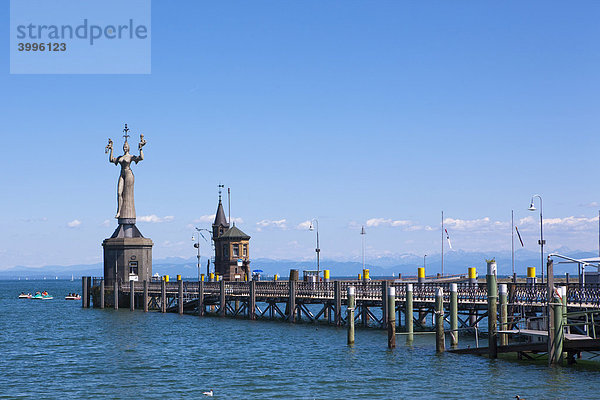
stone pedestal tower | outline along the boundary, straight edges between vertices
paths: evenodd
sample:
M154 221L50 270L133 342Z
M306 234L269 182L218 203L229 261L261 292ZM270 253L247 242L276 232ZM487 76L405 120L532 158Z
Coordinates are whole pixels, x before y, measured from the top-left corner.
M125 124L124 134L125 140L123 148L124 154L118 157L113 157L113 143L111 139L104 152L109 154L109 162L122 166L118 183L117 194L118 206L117 213L115 217L118 221L118 226L111 237L104 240L102 244L104 251L104 276L105 284L110 285L116 280L121 282L150 280L152 275L152 240L144 237L136 226L136 218L134 200L134 176L130 167L132 162L138 163L144 159L142 147L146 144L143 135L140 135L139 156L129 154L128 134L129 130Z

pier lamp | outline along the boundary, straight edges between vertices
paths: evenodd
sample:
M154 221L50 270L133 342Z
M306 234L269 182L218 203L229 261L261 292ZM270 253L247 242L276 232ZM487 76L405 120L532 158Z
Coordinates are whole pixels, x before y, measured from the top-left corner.
M542 198L538 193L532 196L529 208L527 209L530 211L536 211L534 203L534 198L537 197L540 203L540 239L537 243L540 245L541 257L541 272L542 270L541 284L544 280L544 260L543 249L545 242L543 238L543 221L542 208L543 210L542 202Z
M309 230L311 231L315 230L315 226L316 224L316 250L315 248L317 260L317 281L319 281L320 277L320 258L319 237L319 229L318 218L313 218L310 223ZM313 225L313 221L315 224L315 225Z
M196 241L196 243L194 243L194 246L197 250L197 258L198 278L198 282L200 282L201 273L200 272L200 262L201 258L200 251L200 237L202 237L206 242L207 240L201 232L202 231L211 232L208 230L203 228L199 228L195 227L196 232L197 230L197 235L193 235L192 237L192 241Z

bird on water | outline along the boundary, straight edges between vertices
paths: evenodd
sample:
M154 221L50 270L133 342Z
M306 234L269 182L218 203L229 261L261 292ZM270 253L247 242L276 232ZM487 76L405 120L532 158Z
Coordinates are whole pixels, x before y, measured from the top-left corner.
M516 394L515 399L520 400L525 400L527 399L520 397L518 394L517 396Z
M203 395L211 397L213 397L214 393L212 389L211 390L207 392L203 392Z

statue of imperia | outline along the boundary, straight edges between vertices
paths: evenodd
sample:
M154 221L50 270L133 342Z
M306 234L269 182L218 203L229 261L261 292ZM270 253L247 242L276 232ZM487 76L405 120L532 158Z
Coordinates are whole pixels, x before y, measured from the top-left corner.
M115 218L120 219L135 220L136 216L134 201L134 175L130 167L132 162L138 163L144 159L143 151L142 149L146 142L143 134L140 134L140 141L138 146L139 152L139 156L133 155L129 153L130 149L127 139L129 130L126 123L124 133L125 141L123 147L124 155L115 158L113 155L113 141L109 138L108 144L105 149L105 154L109 152L109 162L121 166L121 171L118 182L117 193L117 200L118 206Z

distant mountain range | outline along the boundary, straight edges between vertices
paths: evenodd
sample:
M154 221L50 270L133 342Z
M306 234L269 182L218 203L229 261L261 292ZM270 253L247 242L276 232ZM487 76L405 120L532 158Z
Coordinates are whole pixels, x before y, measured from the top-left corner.
M0 271L0 279L63 279L78 278L82 276L103 276L102 262L95 264L62 266L52 265L41 267L16 266ZM486 258L496 257L499 275L512 275L511 256L510 252L478 252L450 251L444 255L444 274L466 273L468 267L476 267L480 277L485 274ZM381 276L397 276L399 272L405 275L416 275L418 267L423 266L423 257L413 254L401 254L399 255L368 259L366 265L372 277ZM290 269L316 269L316 261L277 260L265 258L251 259L252 270L262 270L264 275L271 276L276 273L283 277L287 277ZM185 278L197 278L198 270L195 258L170 257L153 261L153 273L166 274L173 276L180 274ZM362 263L355 260L333 260L323 259L320 264L321 270L329 269L332 277L341 276L355 276L362 271ZM515 270L518 275L526 275L526 266L535 266L539 275L540 257L539 253L519 249L515 254ZM426 257L426 275L433 275L441 271L441 255L437 254ZM562 248L552 252L579 259L598 256L595 252L575 251ZM565 264L556 259L554 270L557 275L566 273L577 274L577 264ZM206 272L207 259L203 258L201 262L201 274Z

